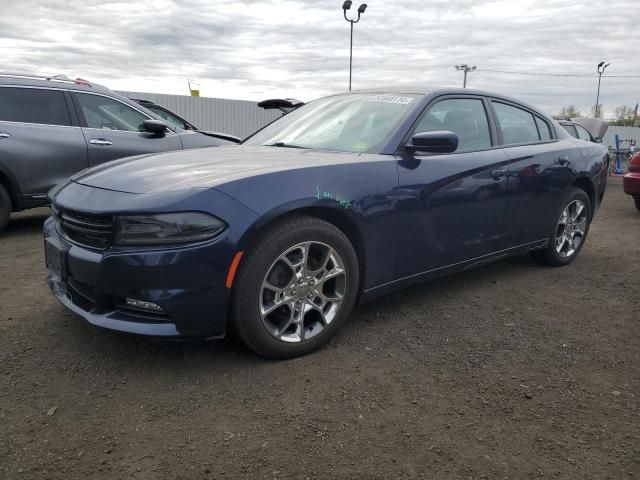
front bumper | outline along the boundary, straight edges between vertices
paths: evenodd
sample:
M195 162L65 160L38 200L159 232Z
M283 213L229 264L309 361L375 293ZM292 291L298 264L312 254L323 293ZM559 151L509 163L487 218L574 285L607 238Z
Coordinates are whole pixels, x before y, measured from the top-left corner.
M63 305L92 324L101 327L122 332L159 337L186 337L215 338L225 336L229 291L225 286L226 275L234 251L223 241L173 248L126 252L120 251L99 251L74 244L58 231L55 220L51 217L45 222L44 229L47 257L47 282L52 292ZM126 297L154 303L162 307L162 312L141 312L126 306Z
M623 176L623 186L624 192L630 195L635 196L640 196L640 172L631 172Z

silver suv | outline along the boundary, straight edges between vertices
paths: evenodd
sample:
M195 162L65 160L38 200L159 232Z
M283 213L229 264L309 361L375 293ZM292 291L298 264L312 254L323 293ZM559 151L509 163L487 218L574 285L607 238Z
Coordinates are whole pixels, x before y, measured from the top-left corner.
M62 76L41 77L0 73L0 231L6 226L11 212L48 204L47 193L52 187L79 171L118 158L140 154L235 143L224 139L192 130L185 130L167 122L157 115L135 102L123 97L104 87L80 79L72 80Z

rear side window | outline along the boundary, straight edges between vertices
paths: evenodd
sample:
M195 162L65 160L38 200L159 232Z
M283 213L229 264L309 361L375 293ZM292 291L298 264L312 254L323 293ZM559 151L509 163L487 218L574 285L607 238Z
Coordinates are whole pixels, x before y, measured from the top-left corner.
M51 125L70 126L71 121L63 91L27 88L0 87L0 121L5 121Z
M538 130L534 116L528 111L509 105L497 102L493 102L493 106L503 135L503 140L505 145L515 144L532 143L540 141Z
M482 99L445 99L432 106L426 114L420 121L414 132L419 133L433 131L450 131L456 133L459 138L459 144L457 152L480 150L491 147L491 140L488 122Z
M76 93L84 119L85 118L87 128L131 131L144 131L143 122L148 119L146 116L134 109L120 102L110 98L98 95Z
M549 125L547 122L536 116L535 118L536 126L537 124L540 140L545 141L551 140L551 133Z

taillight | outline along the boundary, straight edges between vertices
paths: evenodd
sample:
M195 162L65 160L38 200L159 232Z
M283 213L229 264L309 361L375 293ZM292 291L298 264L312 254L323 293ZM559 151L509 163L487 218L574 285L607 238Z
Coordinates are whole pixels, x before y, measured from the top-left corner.
M629 171L632 172L640 172L640 153L638 153L631 158L629 166Z

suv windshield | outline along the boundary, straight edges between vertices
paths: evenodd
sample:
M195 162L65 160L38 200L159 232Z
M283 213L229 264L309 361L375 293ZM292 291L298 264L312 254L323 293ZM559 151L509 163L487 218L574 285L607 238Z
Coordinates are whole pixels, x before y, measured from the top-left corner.
M175 115L172 114L163 109L153 105L143 105L148 109L165 120L169 121L173 125L182 129L187 130L191 128L181 119Z
M363 94L349 94L327 97L311 102L288 114L266 127L244 142L248 145L260 145L330 150L361 153L374 151L390 137L401 122L416 105L419 95Z

